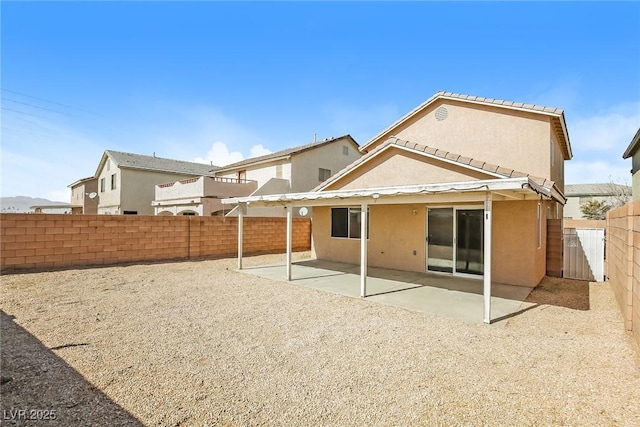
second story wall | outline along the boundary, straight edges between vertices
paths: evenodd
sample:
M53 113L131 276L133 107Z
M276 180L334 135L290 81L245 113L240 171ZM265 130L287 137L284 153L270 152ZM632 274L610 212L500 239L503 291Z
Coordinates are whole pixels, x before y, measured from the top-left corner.
M155 199L155 186L159 184L186 179L188 176L172 173L141 170L128 169L121 169L119 175L122 179L118 183L122 182L120 193L120 213L127 211L137 212L138 215L154 215L154 210L150 203Z
M248 165L244 168L218 174L215 175L226 178L238 178L238 173L244 170L244 179L256 181L259 188L272 178L284 179L291 180L291 164L289 159L281 159L265 163L254 165Z
M115 214L120 213L114 211L121 203L120 193L122 172L110 158L108 158L99 173L97 179L98 207L98 214Z
M323 181L337 173L356 160L362 155L354 145L346 141L342 141L328 144L317 148L299 153L292 156L291 169L291 192L304 192L309 191L316 187ZM325 170L321 173L328 175L322 179L320 168Z
M550 118L544 115L485 105L466 103L448 99L433 102L427 109L389 132L399 138L480 160L540 177L551 179L551 149L550 136L552 127ZM559 155L557 160L561 161L563 156ZM369 150L375 147L370 145Z

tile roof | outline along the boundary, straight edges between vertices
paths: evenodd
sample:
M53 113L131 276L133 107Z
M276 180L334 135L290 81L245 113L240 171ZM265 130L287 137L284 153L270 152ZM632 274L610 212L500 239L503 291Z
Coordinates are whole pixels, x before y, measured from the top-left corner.
M166 172L189 175L211 175L218 167L206 164L176 160L137 154L122 152L111 150L106 150L104 155L108 155L119 167Z
M637 150L638 149L638 145L640 142L640 128L639 128L628 147L623 155L623 159L626 159L633 156Z
M558 108L518 102L462 94L452 92L438 91L434 95L402 117L378 134L361 147L361 151L365 149L374 142L383 137L399 125L411 117L423 110L438 99L450 99L474 103L527 111L553 116L558 121L552 124L563 140L559 142L563 145L565 155L569 160L572 156L568 134L566 130L566 125L563 110Z
M255 163L259 163L291 155L300 153L304 151L311 150L330 143L345 139L349 139L357 148L359 146L356 141L348 134L343 136L327 138L323 140L307 144L294 147L276 152L261 156L247 159L220 167L217 171L218 172L224 171L250 165Z
M631 187L629 186L611 183L591 183L589 184L577 184L565 185L565 196L569 197L588 196L609 196L616 193L625 192L631 193Z
M400 139L396 137L391 137L383 143L359 159L355 161L329 179L318 186L312 191L321 191L322 189L335 182L373 156L386 149L393 146L402 147L415 151L422 152L429 156L460 164L462 166L469 167L502 177L507 178L513 178L530 177L535 183L549 189L555 185L554 181L543 178L537 177L505 167L488 163L481 160L471 158L432 147L427 146Z

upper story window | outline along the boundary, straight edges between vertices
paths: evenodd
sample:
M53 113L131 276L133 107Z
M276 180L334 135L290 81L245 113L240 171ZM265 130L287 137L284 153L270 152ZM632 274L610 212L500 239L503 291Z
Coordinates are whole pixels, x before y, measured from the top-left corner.
M100 193L105 192L105 178L101 178L100 181Z
M331 170L322 168L319 168L319 181L322 182L330 178L331 176Z
M115 190L116 189L117 175L118 174L112 174L111 177L111 190Z
M238 182L242 182L246 181L246 170L242 170L237 172L237 178Z
M110 171L110 159L107 159L106 164L106 170L109 171Z
M342 150L343 155L349 155L349 148L348 146L344 146L343 145Z

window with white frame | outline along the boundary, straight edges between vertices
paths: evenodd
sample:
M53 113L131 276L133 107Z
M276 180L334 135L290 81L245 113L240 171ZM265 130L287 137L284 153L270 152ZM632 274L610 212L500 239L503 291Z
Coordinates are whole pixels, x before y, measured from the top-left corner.
M100 179L100 193L105 192L105 179L104 177Z
M361 224L362 217L360 208L331 208L331 237L360 239L361 235ZM367 238L369 238L369 222L367 222ZM367 209L367 215L369 215L369 211Z
M111 177L111 190L115 190L116 188L117 177L116 174L112 174Z

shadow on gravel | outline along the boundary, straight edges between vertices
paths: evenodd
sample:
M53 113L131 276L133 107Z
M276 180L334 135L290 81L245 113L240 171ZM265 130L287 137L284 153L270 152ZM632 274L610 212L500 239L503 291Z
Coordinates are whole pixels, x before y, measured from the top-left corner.
M545 277L537 287L536 286L525 301L530 303L559 306L571 309L586 311L590 309L590 299L589 288L590 282L570 279Z
M0 310L1 344L0 348L1 380L0 424L16 426L29 425L105 426L109 425L128 426L142 426L143 424L90 383L79 373L27 331L13 321L14 317ZM88 343L63 345L57 348L78 347Z

